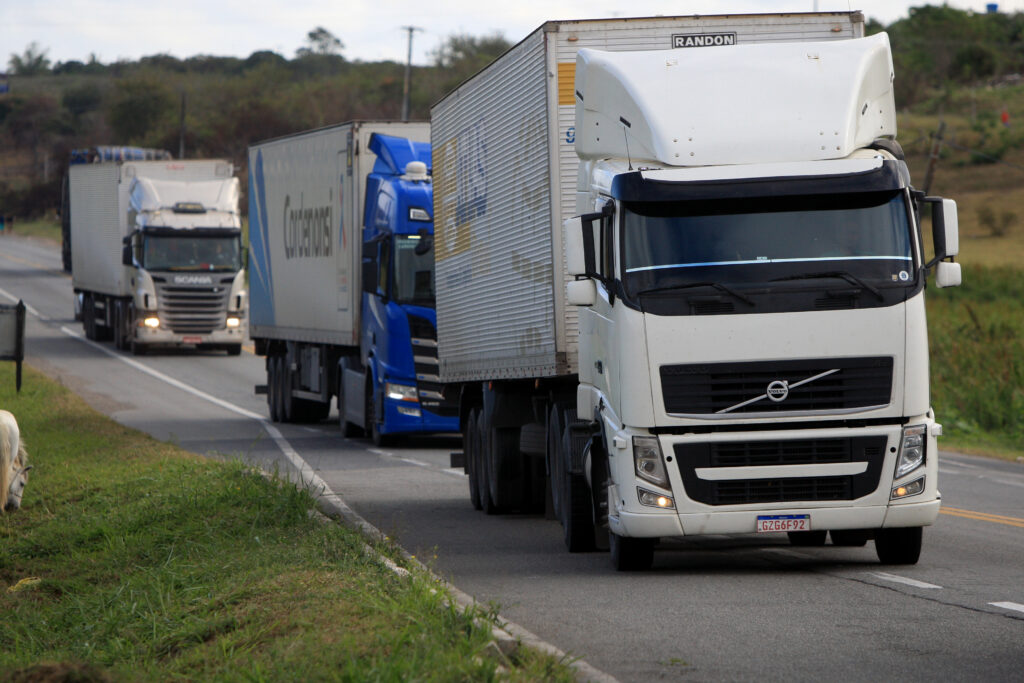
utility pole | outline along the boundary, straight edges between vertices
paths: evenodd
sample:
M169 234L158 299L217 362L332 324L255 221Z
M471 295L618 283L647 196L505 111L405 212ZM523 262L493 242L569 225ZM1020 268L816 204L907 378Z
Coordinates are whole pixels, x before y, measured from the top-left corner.
M186 129L185 125L186 109L186 95L184 89L181 92L181 102L179 128L179 159L184 159L185 155L185 137Z
M410 97L411 65L413 35L415 31L424 29L413 26L405 26L401 29L408 31L408 43L407 58L404 81L403 93L402 116L402 121L409 121Z
M934 175L936 165L939 159L946 124L944 120L940 120L938 129L933 138L933 142L930 154L923 187L923 191L926 195L929 193Z

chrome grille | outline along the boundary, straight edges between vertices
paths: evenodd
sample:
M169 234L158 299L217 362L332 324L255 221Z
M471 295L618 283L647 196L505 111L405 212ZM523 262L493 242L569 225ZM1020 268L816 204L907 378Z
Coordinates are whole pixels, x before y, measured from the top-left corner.
M194 286L162 282L155 278L159 308L163 324L176 334L208 334L225 327L226 313L230 291L230 285L218 284Z
M422 406L433 413L447 417L457 415L457 405L449 401L445 401L443 387L439 379L439 371L438 350L436 330L429 320L415 315L408 315L415 371L419 397Z

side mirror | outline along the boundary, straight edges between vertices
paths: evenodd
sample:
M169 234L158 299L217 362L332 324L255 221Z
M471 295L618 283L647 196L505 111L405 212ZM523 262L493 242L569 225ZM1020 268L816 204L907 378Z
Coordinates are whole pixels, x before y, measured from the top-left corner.
M375 261L363 259L362 264L362 291L365 293L375 294L377 291L377 284L378 276L377 265Z
M941 261L936 264L936 286L940 288L960 286L961 282L961 264L947 261Z
M959 249L957 205L954 200L935 197L928 197L924 200L932 206L932 232L935 255L935 259L940 261L944 259L957 256Z
M588 279L569 281L566 286L567 288L567 299L569 304L577 306L593 306L596 302L596 287L594 279Z
M597 213L579 216L567 219L563 224L567 269L568 276L599 277L596 266L597 261L595 245L594 228L595 221L600 219L602 214Z
M125 266L133 266L132 242L134 233L133 233L123 238L122 257L122 264Z

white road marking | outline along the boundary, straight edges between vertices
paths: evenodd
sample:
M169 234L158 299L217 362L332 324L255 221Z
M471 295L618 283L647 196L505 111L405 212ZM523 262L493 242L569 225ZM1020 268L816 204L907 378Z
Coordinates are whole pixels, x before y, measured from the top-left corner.
M44 316L43 316L29 304L25 303L26 312L39 319L45 321L50 319ZM16 304L20 299L0 287L0 294Z
M872 572L871 574L876 577L884 580L907 585L914 587L928 589L942 589L943 587L938 585L920 581L913 579L896 575L883 572Z
M433 469L433 466L428 463L410 458L400 457L398 459L409 464L429 469Z
M1020 612L1024 613L1024 604L1022 604L1011 602L991 602L990 605L1001 608Z

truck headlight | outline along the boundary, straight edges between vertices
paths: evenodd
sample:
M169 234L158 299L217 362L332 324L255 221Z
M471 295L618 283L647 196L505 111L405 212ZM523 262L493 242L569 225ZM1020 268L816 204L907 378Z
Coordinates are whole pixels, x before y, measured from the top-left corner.
M229 328L238 328L240 325L240 318L231 316L226 319L226 326Z
M654 437L646 437L634 436L632 441L636 475L642 479L665 488L670 488L667 473L662 456L658 439Z
M415 386L411 386L387 382L385 384L385 397L395 400L410 402L418 402L417 390Z
M895 478L900 478L908 474L923 464L925 460L925 442L926 426L920 425L904 428L902 441L896 467Z
M153 316L149 316L143 319L143 323L147 328L154 329L159 328L160 324L159 318Z

